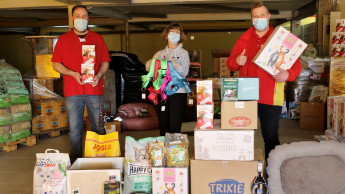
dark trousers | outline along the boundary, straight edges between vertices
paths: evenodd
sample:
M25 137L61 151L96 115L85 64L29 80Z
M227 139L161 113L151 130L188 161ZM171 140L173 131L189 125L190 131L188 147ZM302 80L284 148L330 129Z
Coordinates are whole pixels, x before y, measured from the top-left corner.
M280 145L278 130L279 128L279 122L281 114L282 108L281 106L277 106L262 104L258 104L258 114L260 119L262 135L264 140L265 146L265 157L267 161L267 159L271 150L275 148L276 145Z
M187 102L187 93L175 93L174 95L168 96L166 102L161 103L160 96L159 97L159 101L158 105L155 106L159 121L160 131L160 136L164 136L166 132L171 133L181 133L181 127L183 120L184 114L186 110ZM162 106L165 106L165 111L162 111Z

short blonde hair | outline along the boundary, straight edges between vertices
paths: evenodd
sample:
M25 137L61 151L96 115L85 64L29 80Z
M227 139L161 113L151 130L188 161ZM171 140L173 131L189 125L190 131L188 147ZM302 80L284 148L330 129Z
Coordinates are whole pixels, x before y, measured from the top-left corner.
M259 7L263 7L262 6L266 8L267 9L267 13L269 14L269 10L266 4L265 4L261 1L256 1L254 2L253 3L251 9L251 16L252 14L252 10Z
M162 36L163 40L168 41L168 35L170 30L174 29L178 29L180 31L181 39L180 37L179 43L182 43L186 42L186 37L180 24L178 23L172 23L170 24L166 27L162 33Z

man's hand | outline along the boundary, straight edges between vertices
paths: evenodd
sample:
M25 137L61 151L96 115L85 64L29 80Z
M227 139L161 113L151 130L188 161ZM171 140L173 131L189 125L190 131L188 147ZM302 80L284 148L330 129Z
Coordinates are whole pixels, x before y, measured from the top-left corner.
M73 76L75 80L81 85L85 85L86 84L81 81L82 79L81 75L79 74L81 73L76 72L73 72L72 74L72 78Z
M99 78L100 79L98 75L97 74L94 78L94 82L90 83L92 86L93 87L97 86L99 82Z
M271 76L277 81L280 82L284 82L288 79L289 75L289 72L288 71L283 69L279 67L276 68L279 70L279 73L275 75Z
M236 63L241 66L245 65L247 61L247 56L244 55L246 50L244 49L242 53L236 58Z

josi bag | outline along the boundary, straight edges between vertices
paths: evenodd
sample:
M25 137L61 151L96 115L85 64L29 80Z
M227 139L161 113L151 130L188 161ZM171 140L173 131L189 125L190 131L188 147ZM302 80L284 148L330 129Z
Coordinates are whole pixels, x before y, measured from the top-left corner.
M120 145L119 142L118 133L117 131L115 132L104 135L99 135L96 133L91 131L87 131L85 142L85 157L117 157L121 155Z
M70 159L68 153L61 153L57 150L53 149L48 149L43 153L36 153L36 164L34 169L34 173L33 177L34 181L33 188L34 194L54 193L67 193L67 180L66 171L70 164ZM56 153L47 153L50 151L54 151Z

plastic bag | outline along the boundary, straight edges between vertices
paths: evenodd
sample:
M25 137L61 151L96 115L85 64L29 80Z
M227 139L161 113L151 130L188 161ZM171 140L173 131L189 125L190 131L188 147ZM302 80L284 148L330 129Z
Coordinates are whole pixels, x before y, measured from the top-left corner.
M164 167L166 162L164 142L149 142L148 145L148 151L151 161L151 166L154 167Z
M189 142L188 138L186 134L174 133L166 133L166 138L165 143L167 158L167 166L170 167L184 167L189 165Z
M87 131L85 142L85 157L117 157L121 155L120 145L119 143L118 132L115 132L104 135L99 135L96 133L91 131Z
M67 178L66 173L67 169L70 165L70 161L68 153L59 153L59 151L54 149L48 149L43 153L36 153L36 163L34 171L33 180L34 180L33 187L33 194L56 193L67 193ZM54 151L56 153L47 153L50 151Z

